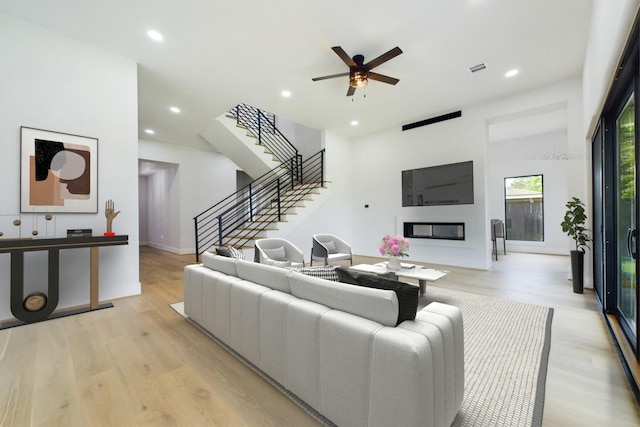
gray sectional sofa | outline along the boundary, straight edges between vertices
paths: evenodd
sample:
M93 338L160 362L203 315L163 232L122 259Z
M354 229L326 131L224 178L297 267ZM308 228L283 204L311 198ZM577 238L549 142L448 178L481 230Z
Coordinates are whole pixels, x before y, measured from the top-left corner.
M233 349L278 383L332 422L340 426L450 426L462 404L464 384L464 343L462 315L457 307L433 302L417 313L415 319L396 324L398 317L398 299L393 291L363 287L313 277L294 271L253 262L205 253L201 265L189 265L184 270L184 310L191 320Z

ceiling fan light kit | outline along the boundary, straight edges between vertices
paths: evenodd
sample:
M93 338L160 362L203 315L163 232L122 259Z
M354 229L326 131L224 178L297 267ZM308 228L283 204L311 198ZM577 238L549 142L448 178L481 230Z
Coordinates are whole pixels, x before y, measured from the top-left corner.
M350 86L356 88L360 88L365 86L368 84L368 80L366 74L359 71L357 71L350 75Z
M352 96L355 92L356 88L361 88L367 86L369 79L374 80L393 85L397 84L399 80L395 78L372 72L372 69L386 62L402 53L402 50L398 47L396 47L365 64L363 55L360 54L350 57L339 45L331 48L343 61L349 68L349 72L336 74L313 78L312 81L317 81L340 77L349 76L349 84L347 96Z

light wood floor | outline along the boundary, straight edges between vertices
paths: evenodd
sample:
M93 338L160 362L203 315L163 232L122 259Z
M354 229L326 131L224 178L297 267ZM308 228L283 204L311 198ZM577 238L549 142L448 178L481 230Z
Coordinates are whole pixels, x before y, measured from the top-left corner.
M194 261L193 255L180 256L143 246L140 251L142 295L115 300L112 308L0 331L0 426L139 426L143 425L226 426L310 426L318 424L298 407L175 313L168 304L182 300L182 267ZM546 389L543 426L640 426L640 409L631 392L592 293L574 294L567 278L568 257L520 254L509 254L500 258L489 272L447 267L452 273L432 285L554 307L552 341ZM355 263L374 261L370 258L356 257Z

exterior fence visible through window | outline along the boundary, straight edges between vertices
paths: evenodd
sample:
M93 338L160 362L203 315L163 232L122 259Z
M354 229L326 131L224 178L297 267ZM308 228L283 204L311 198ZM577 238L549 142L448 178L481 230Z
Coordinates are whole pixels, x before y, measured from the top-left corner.
M505 218L506 240L531 241L544 241L544 223L543 182L542 175L526 176L505 178Z

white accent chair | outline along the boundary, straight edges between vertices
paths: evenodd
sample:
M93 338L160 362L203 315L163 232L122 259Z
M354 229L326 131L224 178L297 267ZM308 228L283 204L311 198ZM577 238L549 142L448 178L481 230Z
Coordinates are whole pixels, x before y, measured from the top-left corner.
M278 238L266 238L255 241L255 251L254 262L281 267L292 267L297 268L304 267L304 261L302 251L292 243L284 239Z
M349 260L351 265L353 265L352 252L350 245L335 235L327 234L315 234L313 236L311 258L311 266L313 265L313 261L324 261L324 265L328 265L331 262L342 260Z

